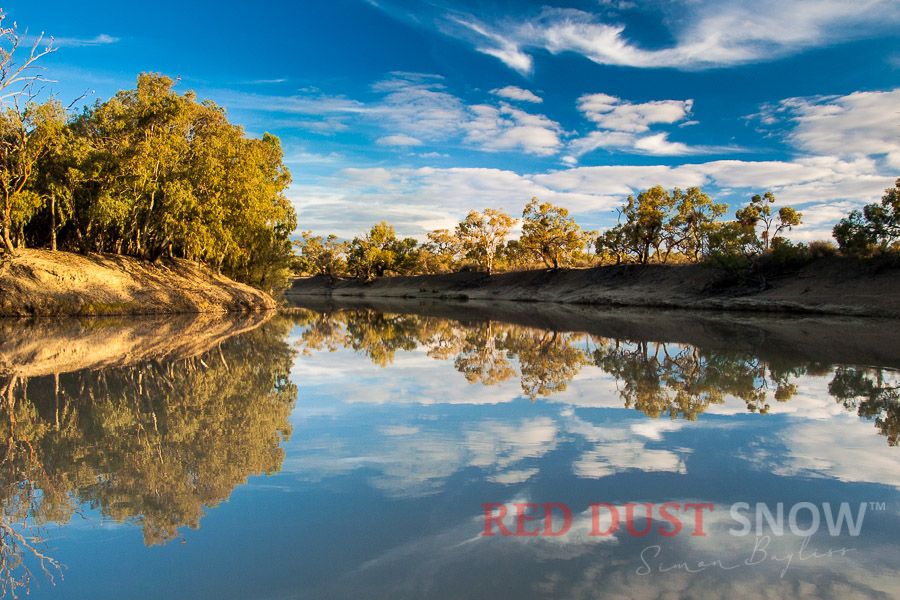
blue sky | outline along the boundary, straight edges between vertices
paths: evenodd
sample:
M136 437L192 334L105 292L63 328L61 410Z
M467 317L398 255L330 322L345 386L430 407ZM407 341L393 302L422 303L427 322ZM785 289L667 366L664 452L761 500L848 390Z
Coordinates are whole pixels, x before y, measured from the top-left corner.
M9 4L4 11L32 36L42 30L55 38L58 51L44 61L55 93L64 101L89 91L89 99L103 99L132 84L141 70L180 77L179 87L217 101L253 136L268 131L281 136L295 181L289 193L299 212L300 228L351 236L384 217L410 236L453 224L471 208L500 207L516 215L533 195L569 207L584 226L598 230L615 223L615 208L628 193L660 183L668 187L698 185L733 206L766 189L805 211L805 224L792 234L798 239L828 238L832 223L852 208L878 198L900 173L900 8L898 0L736 1L732 0L532 2L504 0L342 0L263 3L160 1L151 6L102 0L79 3L50 0Z

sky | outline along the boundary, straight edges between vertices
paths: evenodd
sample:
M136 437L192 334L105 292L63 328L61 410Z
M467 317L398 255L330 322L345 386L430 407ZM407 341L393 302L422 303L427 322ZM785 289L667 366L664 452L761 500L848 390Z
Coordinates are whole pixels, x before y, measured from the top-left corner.
M217 102L253 137L269 131L281 137L293 181L288 193L298 211L299 229L350 238L385 218L402 234L421 237L427 230L451 227L471 209L501 208L517 217L532 196L567 207L585 228L601 230L616 224L616 208L627 195L658 184L683 188L697 185L733 208L767 190L804 212L804 224L790 234L796 240L828 239L834 222L852 209L878 199L900 174L900 0L717 0L529 2L524 0L313 0L248 3L233 0L136 3L107 0L5 2L4 13L32 38L41 32L53 37L57 51L43 61L50 90L66 103L85 94L89 103L134 85L138 72L158 72L178 79L177 88Z

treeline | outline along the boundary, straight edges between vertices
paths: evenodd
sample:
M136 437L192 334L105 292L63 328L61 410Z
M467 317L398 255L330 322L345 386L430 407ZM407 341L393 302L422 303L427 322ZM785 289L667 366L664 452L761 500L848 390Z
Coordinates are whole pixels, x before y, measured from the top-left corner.
M520 237L510 238L518 220L498 209L471 212L453 230L443 229L427 232L425 242L398 237L393 226L383 221L373 226L370 231L347 242L334 235L318 236L306 231L296 243L300 255L293 266L299 275L326 275L370 279L383 276L449 273L470 270L488 272L542 268L580 267L610 264L709 263L731 270L747 270L766 258L788 263L837 254L865 257L896 250L900 239L900 178L894 187L887 190L881 202L853 212L833 228L839 248L829 241L793 243L783 235L802 223L802 214L790 206L777 207L777 200L771 192L753 196L730 220L722 220L728 205L716 202L699 188L666 190L659 185L629 197L618 210L618 224L600 234L582 229L564 208L534 198L523 208Z
M0 187L2 248L9 255L24 247L124 254L150 260L162 257L178 257L201 262L233 278L265 288L276 287L286 275L292 253L289 237L297 225L295 213L284 192L291 180L278 138L267 134L260 139L247 138L241 128L228 122L224 110L209 101L199 101L193 93L177 94L172 79L154 74L141 74L135 89L127 90L72 115L56 100L39 102L18 94L0 113Z

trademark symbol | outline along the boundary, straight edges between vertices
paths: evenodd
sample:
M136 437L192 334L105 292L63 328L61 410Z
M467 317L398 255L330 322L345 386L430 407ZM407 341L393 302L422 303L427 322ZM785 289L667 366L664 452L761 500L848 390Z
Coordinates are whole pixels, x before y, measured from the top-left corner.
M879 502L869 501L868 504L869 509L875 511L886 511L886 502Z

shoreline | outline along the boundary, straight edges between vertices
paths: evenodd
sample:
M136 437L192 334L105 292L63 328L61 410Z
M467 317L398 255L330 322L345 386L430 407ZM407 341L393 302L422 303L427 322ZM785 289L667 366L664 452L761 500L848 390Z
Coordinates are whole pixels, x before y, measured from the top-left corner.
M605 266L586 269L511 272L492 275L477 273L385 277L369 282L320 276L296 279L284 294L286 298L310 296L367 299L409 299L465 301L504 301L668 310L693 310L900 318L900 268L892 265L872 265L845 258L822 258L799 267L782 267L764 272L764 285L727 277L720 270L700 265L639 265Z
M167 259L152 263L126 256L105 254L83 254L35 249L21 249L15 257L5 257L0 266L0 317L115 316L263 312L277 309L277 302L263 291L216 274L204 266L183 259Z

